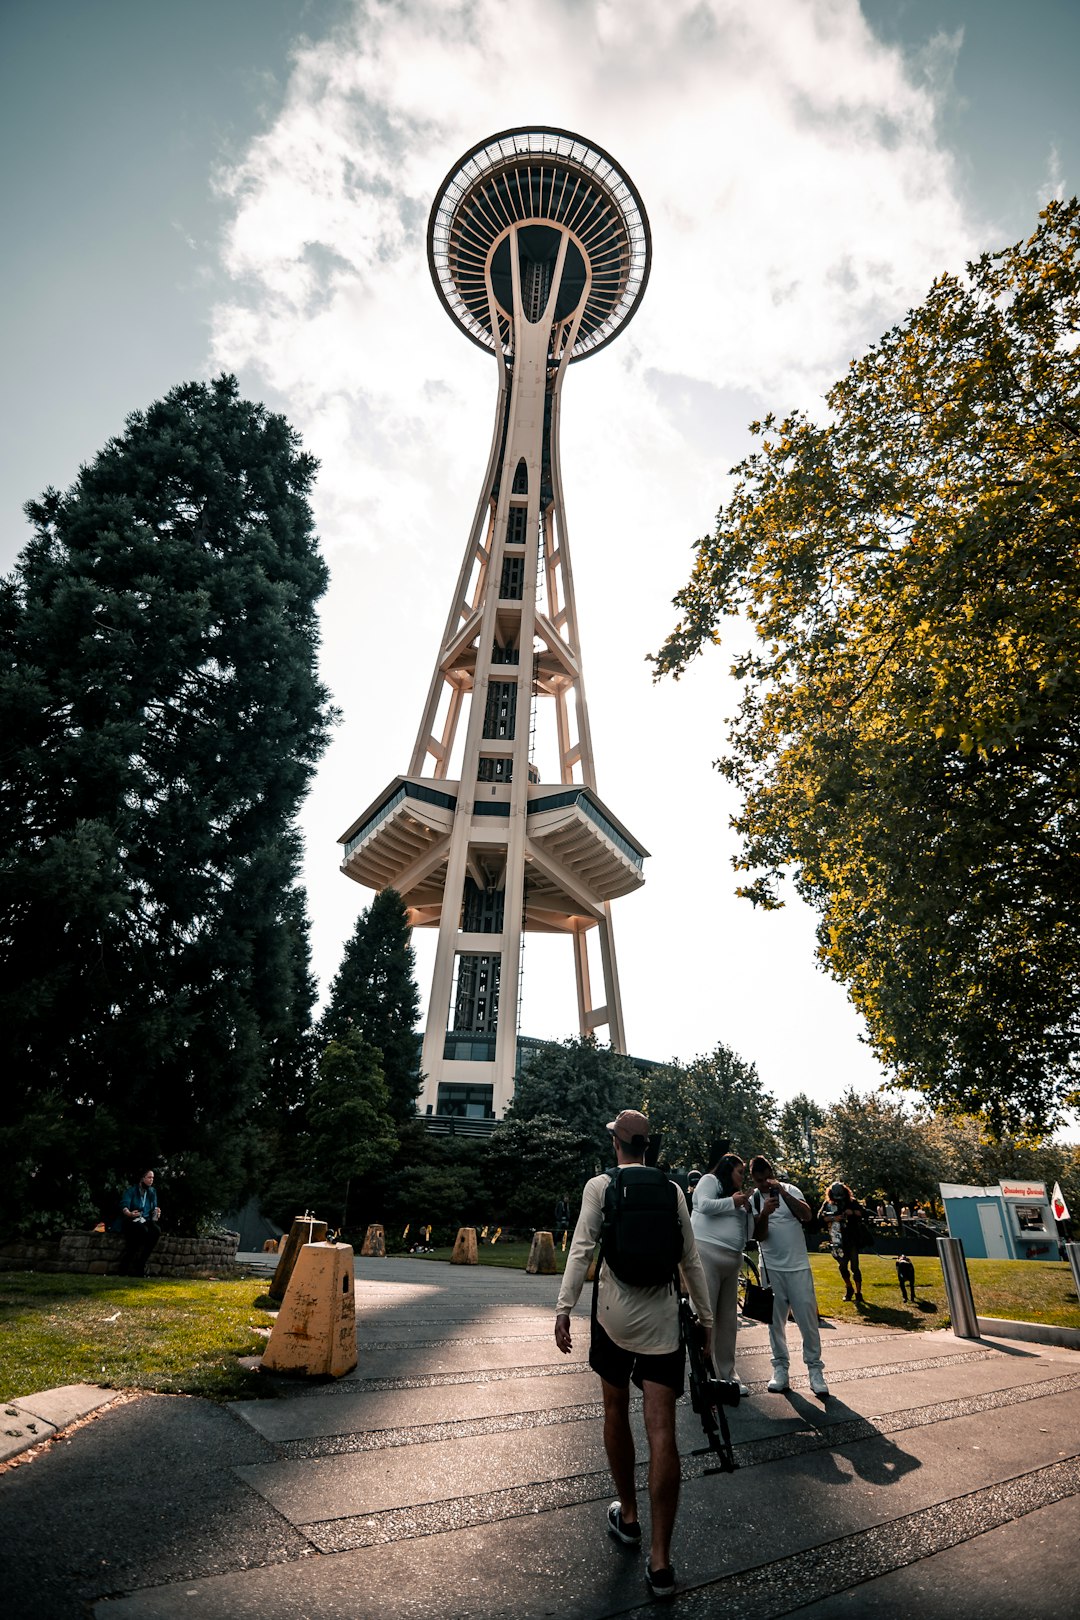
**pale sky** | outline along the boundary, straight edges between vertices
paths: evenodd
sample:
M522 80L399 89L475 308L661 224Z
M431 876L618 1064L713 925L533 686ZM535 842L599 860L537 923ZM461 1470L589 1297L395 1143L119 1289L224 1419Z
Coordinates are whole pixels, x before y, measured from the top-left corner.
M185 0L183 6L137 0L29 0L3 7L0 28L7 298L2 308L6 431L0 450L3 567L28 537L20 505L50 483L64 488L131 412L188 378L235 370L245 394L284 412L322 463L314 507L333 582L323 608L323 674L344 714L302 814L315 969L325 989L368 892L339 875L336 837L406 765L486 462L497 369L447 318L429 281L423 231L436 186L466 148L504 127L533 123L566 127L608 150L634 180L652 220L653 276L633 324L600 354L572 367L565 386L561 450L600 796L650 851L644 889L613 909L629 1044L637 1055L690 1058L723 1040L750 1061L781 1100L802 1089L824 1102L881 1080L844 991L815 967L812 915L794 899L781 914L760 915L733 896L731 794L713 769L732 704L728 649L709 653L681 683L652 684L646 658L675 622L670 600L689 574L692 541L711 528L754 415L797 405L815 411L828 384L945 271L1029 233L1046 198L1080 188L1080 5L1061 0L644 0ZM575 1032L570 944L541 938L526 947L522 1031L552 1038ZM419 978L425 998L435 936L418 931Z

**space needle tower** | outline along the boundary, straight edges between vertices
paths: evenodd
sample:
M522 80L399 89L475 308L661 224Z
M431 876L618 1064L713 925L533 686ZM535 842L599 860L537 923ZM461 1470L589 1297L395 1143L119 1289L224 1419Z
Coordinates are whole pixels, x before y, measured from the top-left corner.
M422 1113L478 1119L500 1118L512 1099L517 1061L523 942L526 932L568 935L582 1035L597 1031L618 1051L626 1050L610 903L642 886L645 850L598 795L559 455L561 394L568 366L604 348L634 314L648 279L651 248L647 215L632 183L605 151L562 129L530 127L507 130L468 150L444 181L429 217L428 257L435 288L448 314L495 359L499 390L487 465L407 774L396 777L343 835L342 871L366 887L400 891L414 926L439 929L422 1064Z

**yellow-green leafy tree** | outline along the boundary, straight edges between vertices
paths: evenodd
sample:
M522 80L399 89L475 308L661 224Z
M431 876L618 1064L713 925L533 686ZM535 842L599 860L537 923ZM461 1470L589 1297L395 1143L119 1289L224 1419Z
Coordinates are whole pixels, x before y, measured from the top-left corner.
M762 907L778 906L786 877L819 913L818 954L864 1016L872 1045L891 1078L944 1108L983 1113L991 1124L1045 1127L1077 1093L1080 1035L1080 869L1078 842L1080 714L1080 204L1051 203L1031 239L936 280L927 297L829 390L825 420L765 418L713 535L700 541L691 580L676 600L682 618L656 658L657 672L679 674L705 643L720 641L725 617L744 615L757 643L732 666L744 689L719 768L741 790L736 865L747 874L741 892Z

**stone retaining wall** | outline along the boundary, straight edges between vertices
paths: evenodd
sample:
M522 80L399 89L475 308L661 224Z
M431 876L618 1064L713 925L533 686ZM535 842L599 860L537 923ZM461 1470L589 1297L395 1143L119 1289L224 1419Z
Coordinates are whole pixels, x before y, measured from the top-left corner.
M0 1269L99 1274L116 1274L123 1251L123 1239L119 1234L68 1230L57 1239L0 1243ZM212 1237L185 1237L163 1233L147 1266L147 1276L189 1276L235 1264L239 1236L235 1232Z
M54 1270L59 1256L59 1238L47 1239L11 1239L0 1242L0 1271L17 1270Z

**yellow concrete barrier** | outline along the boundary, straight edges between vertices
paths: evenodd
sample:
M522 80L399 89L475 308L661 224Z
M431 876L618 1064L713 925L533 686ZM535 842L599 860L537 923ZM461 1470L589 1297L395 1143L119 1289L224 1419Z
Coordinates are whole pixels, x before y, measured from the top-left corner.
M315 1242L300 1246L290 1282L261 1362L264 1370L315 1376L341 1377L357 1365L354 1281L354 1255L351 1246Z
M385 1257L386 1253L384 1226L376 1223L368 1226L360 1253L364 1257Z
M324 1241L327 1231L327 1224L306 1215L294 1219L280 1255L268 1292L271 1298L280 1301L284 1299L299 1252L303 1246Z
M451 1258L451 1264L461 1264L474 1265L478 1264L477 1236L475 1228L463 1228L458 1231Z
M547 1231L536 1231L533 1235L526 1270L528 1275L551 1275L556 1273L553 1234Z

